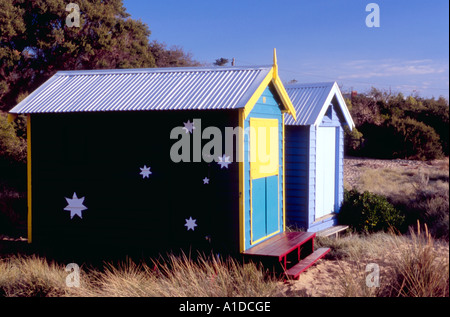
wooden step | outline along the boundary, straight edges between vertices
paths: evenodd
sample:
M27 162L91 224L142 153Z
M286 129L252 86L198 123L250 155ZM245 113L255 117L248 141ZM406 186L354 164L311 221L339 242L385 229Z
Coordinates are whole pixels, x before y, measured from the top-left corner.
M330 251L330 248L319 248L311 254L306 257L295 265L286 271L286 274L289 278L296 279L298 278L300 274L324 256Z

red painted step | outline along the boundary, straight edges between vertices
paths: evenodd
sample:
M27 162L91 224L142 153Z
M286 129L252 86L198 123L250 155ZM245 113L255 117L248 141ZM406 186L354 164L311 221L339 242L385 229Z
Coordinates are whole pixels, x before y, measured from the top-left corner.
M330 248L319 248L311 254L306 257L295 265L286 271L286 274L289 278L296 279L298 278L300 274L324 256L330 251Z

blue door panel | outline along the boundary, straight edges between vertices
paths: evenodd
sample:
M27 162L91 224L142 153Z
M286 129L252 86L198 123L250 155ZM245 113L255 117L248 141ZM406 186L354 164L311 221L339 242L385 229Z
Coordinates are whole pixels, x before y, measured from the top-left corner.
M252 180L252 227L253 241L260 239L266 235L266 193L266 178L261 178Z
M266 216L266 235L272 234L278 230L279 226L279 216L278 193L279 195L278 186L278 176L271 176L266 178L266 209L267 207Z

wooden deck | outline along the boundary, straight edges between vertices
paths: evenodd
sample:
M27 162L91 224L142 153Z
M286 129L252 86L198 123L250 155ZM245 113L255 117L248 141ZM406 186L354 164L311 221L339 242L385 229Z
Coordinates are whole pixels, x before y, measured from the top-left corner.
M302 232L286 232L275 236L267 240L248 250L244 251L244 254L251 255L259 256L263 256L278 257L280 261L284 257L289 253L297 249L303 244L310 240L315 238L316 233ZM313 243L313 239L311 242Z
M256 257L266 259L275 259L280 263L283 270L289 278L298 278L300 273L302 272L312 265L326 254L330 249L324 247L314 252L314 238L316 237L316 233L312 232L284 232L273 237L243 252L243 254L247 256Z

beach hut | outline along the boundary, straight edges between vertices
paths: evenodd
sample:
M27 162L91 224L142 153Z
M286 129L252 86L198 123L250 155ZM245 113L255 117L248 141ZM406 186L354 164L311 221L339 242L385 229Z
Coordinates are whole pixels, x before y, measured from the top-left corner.
M343 97L336 82L322 83L286 85L286 90L293 104L297 114L297 120L287 115L285 119L286 131L286 208L288 225L305 229L311 232L315 232L327 229L337 224L337 215L343 201L344 188L343 184L344 150L344 125L351 130L354 124Z
M59 71L9 112L11 117L23 114L27 116L28 167L28 241L41 247L62 250L68 254L75 250L95 254L145 248L160 251L184 248L212 249L234 253L244 253L263 242L285 232L284 169L284 115L289 114L295 122L295 111L279 77L275 53L273 65L258 67L213 67Z

